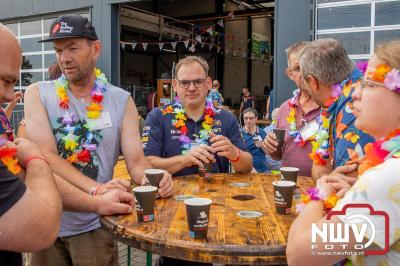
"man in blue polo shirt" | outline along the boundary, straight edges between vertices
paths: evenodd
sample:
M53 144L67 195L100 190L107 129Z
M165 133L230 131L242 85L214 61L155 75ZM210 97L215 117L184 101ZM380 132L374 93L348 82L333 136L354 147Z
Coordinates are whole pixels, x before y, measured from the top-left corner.
M247 151L242 137L240 133L237 119L230 113L223 110L215 109L212 102L206 100L208 92L212 85L212 81L208 74L208 64L204 59L194 56L190 56L183 59L177 64L173 84L177 97L173 103L153 110L147 117L142 138L145 155L152 165L157 168L165 169L173 175L179 176L198 173L198 168L203 167L204 163L214 162L212 166L212 173L228 173L228 162L231 161L236 172L247 173L252 170L252 157Z

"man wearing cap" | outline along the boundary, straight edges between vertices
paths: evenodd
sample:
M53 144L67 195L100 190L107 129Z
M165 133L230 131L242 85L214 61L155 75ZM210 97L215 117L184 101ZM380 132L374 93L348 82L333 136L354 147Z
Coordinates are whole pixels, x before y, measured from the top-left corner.
M58 18L51 24L49 36L44 42L53 41L57 59L63 74L57 81L32 84L27 90L25 100L26 127L29 138L39 145L46 156L53 171L75 187L93 196L100 195L116 190L129 191L130 181L111 180L114 167L121 150L124 156L129 173L135 183L141 184L145 183L144 170L151 167L144 157L139 137L137 110L129 93L108 83L106 77L99 69L95 69L96 61L101 51L101 44L98 40L95 30L87 18L76 15L66 15ZM57 239L53 246L48 249L33 254L31 265L75 265L116 265L112 235L101 228L97 214L92 212L75 212L63 211L61 229ZM159 193L162 198L172 194L172 178L167 172L160 183Z

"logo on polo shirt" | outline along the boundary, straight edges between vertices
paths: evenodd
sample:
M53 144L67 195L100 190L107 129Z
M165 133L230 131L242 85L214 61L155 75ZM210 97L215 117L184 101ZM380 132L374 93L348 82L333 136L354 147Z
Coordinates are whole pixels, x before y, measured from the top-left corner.
M58 30L59 32L60 27L60 23L56 23L58 24L55 24L52 30L52 34L55 34Z
M59 22L61 23L61 27L60 28L59 33L64 33L71 34L73 29L73 27L68 25L68 23L66 22Z

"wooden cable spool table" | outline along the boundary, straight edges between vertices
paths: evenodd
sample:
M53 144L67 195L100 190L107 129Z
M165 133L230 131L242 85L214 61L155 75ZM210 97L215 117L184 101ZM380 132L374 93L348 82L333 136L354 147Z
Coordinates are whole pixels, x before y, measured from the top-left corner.
M246 175L234 174L213 174L211 182L208 182L196 175L180 177L174 180L174 195L170 198L157 200L155 208L155 222L138 222L135 210L131 215L105 216L101 218L101 222L104 227L111 231L117 240L135 248L161 255L185 260L212 263L235 264L286 264L285 251L289 228L296 217L295 211L295 205L298 200L294 199L291 215L281 215L276 213L274 202L274 190L271 182L281 177L267 174L250 174ZM178 195L191 195L197 197L211 198L213 202L211 206L207 239L203 240L194 240L189 237L185 203L174 198ZM298 177L298 192L303 191L314 184L311 177ZM240 211L258 211L264 215L257 218L242 218L236 215ZM119 178L124 176L120 170Z

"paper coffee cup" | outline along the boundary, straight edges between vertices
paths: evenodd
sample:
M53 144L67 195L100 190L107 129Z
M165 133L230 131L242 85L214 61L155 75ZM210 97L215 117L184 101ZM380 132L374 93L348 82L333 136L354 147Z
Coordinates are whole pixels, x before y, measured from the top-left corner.
M210 163L203 163L204 167L205 168L199 167L199 175L200 177L204 177L207 180L209 180L211 176L212 170L212 162L208 162Z
M293 167L282 167L280 168L281 176L282 180L291 181L296 183L297 185L297 179L299 171L299 168Z
M187 217L189 232L189 237L197 239L202 239L207 237L209 218L210 206L213 200L206 198L191 198L184 201L186 207Z
M148 180L151 186L155 186L155 187L159 188L159 184L164 174L164 170L160 169L146 169L145 172L146 177Z
M274 181L272 183L274 187L274 198L276 210L277 213L282 214L290 214L291 212L292 202L294 190L296 186L296 183L291 181Z
M277 151L275 152L280 155L282 154L282 150L285 139L285 135L286 131L285 129L279 129L275 128L274 130L273 128L273 132L276 136L278 141Z
M133 191L135 196L135 207L137 212L138 220L139 221L141 222L152 221L154 220L154 206L156 197L157 187L153 186L139 186L134 188L133 187Z

